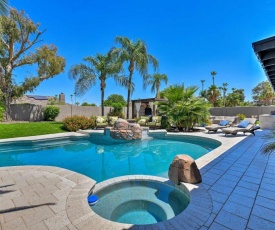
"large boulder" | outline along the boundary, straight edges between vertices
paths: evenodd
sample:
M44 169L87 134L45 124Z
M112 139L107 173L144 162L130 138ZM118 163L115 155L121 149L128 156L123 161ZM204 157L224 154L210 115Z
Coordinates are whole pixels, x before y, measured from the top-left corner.
M113 139L126 140L140 140L142 137L142 130L139 124L132 124L123 119L117 119L114 124L114 128L110 130L110 135Z
M114 123L114 129L117 130L127 130L129 126L129 123L127 122L128 121L120 118L118 118Z
M194 159L188 155L182 154L175 156L175 157L170 165L168 175L170 180L176 184L180 184L180 182L184 182L193 184L200 183L202 180L200 172L196 164Z

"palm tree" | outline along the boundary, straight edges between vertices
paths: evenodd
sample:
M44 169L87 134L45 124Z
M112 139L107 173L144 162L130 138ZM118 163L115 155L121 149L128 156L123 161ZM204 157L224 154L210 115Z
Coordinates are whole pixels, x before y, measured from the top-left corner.
M193 96L198 89L198 87L192 86L185 88L183 84L181 85L171 85L167 88L162 91L161 95L167 99L168 101L158 102L158 106L160 115L164 115L167 116L169 121L173 124L179 129L184 129L187 131L193 128L196 123L202 123L206 122L209 115L209 110L210 106L208 102L207 102L202 98Z
M212 75L213 85L215 85L214 82L215 75L218 74L214 71L213 70L210 74Z
M222 84L223 86L218 88L221 90L222 90L223 94L223 105L225 108L225 104L226 100L225 101L226 97L226 93L228 88L227 89L228 83L224 83Z
M215 108L216 104L216 103L220 95L220 93L218 89L215 85L212 85L212 87L211 85L207 91L207 98L210 103L212 103L212 104Z
M149 85L152 85L151 90L151 91L153 94L156 90L156 98L160 98L160 85L162 81L165 82L166 85L168 81L168 78L166 74L161 74L157 73L152 75L149 74L145 76L144 84L143 87L146 88L148 84Z
M84 61L88 62L88 65L80 64L72 66L69 72L69 77L76 80L75 89L76 95L82 95L94 85L96 84L97 77L100 81L101 99L101 103L102 117L104 114L104 94L106 86L106 79L109 77L113 77L117 83L123 86L128 87L129 83L128 84L128 79L122 76L116 75L121 71L122 67L120 62L114 60L110 53L106 55L98 54L94 57L90 56L83 59Z
M127 62L129 63L128 68L129 72L128 81L129 84L127 98L127 118L129 118L129 113L130 97L134 90L132 86L132 82L133 78L134 70L137 70L142 76L144 81L146 75L148 71L148 66L149 64L153 64L154 69L156 69L158 65L158 61L151 55L147 53L147 49L145 43L139 39L135 42L126 37L118 36L115 39L116 43L119 43L121 46L121 48L114 48L112 49L112 53L118 56L121 63Z
M7 0L1 0L0 3L0 15L6 15L7 14L9 5L8 6L9 1Z
M202 86L202 90L201 91L205 90L204 89L204 84L205 80L201 80Z

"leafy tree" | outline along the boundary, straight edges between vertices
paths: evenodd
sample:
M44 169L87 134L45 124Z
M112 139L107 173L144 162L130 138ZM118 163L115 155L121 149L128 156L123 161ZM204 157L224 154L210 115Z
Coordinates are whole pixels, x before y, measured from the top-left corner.
M257 86L252 89L252 96L255 103L255 104L260 105L269 105L273 104L275 99L275 95L272 89L272 88L271 84L267 81L260 82Z
M203 123L207 121L209 113L210 104L200 97L193 96L198 89L198 87L192 86L185 88L184 85L172 85L162 91L160 95L168 100L166 101L158 102L158 107L160 115L164 115L168 117L170 124L174 124L178 129L188 131L192 129L196 123Z
M212 77L213 83L213 85L215 85L214 82L215 75L217 75L217 72L213 71L210 72L212 73L210 73Z
M225 108L226 102L225 104L226 100L225 101L226 97L226 93L228 89L228 87L227 89L228 83L224 83L221 85L223 86L218 88L222 91L223 95L222 99L223 101L223 105Z
M121 63L113 58L113 56L109 53L106 55L98 54L94 57L90 56L83 59L89 64L80 64L72 66L69 72L69 77L76 80L75 91L77 95L82 95L86 93L92 86L96 84L96 79L98 78L100 82L101 98L101 103L102 117L104 114L104 97L106 85L106 79L109 77L113 77L116 82L123 86L128 87L128 79L122 76L118 76L118 73L121 71L122 67Z
M219 105L218 100L220 96L220 92L217 87L213 84L214 85L211 85L207 91L207 98L210 103L215 107L217 107Z
M135 42L126 37L118 36L114 40L121 45L121 48L114 48L112 49L112 53L118 55L119 59L122 63L126 62L130 64L128 66L129 74L128 78L129 82L127 96L127 118L129 118L129 113L130 97L134 90L132 83L134 71L137 70L142 76L144 81L144 79L148 71L148 66L149 64L153 64L154 69L156 69L158 65L158 61L151 55L147 53L147 49L145 43L139 39Z
M104 102L104 106L113 106L114 103L120 103L123 107L127 105L127 104L123 96L118 94L111 94L111 96L110 94Z
M227 96L226 101L226 105L230 107L239 106L243 104L245 99L244 90L245 89L238 89L232 88L232 93L229 93Z
M8 11L8 2L10 1L6 0L1 0L0 3L0 15L6 15Z
M83 106L96 106L96 104L94 103L90 103L90 104L86 102L84 102L80 105Z
M10 15L6 17L1 15L0 20L1 32L0 47L0 63L1 67L0 72L0 90L5 106L5 119L10 121L10 104L13 98L19 97L28 91L31 92L44 80L54 77L63 71L65 66L65 60L62 56L57 56L57 48L53 45L43 45L33 50L34 46L41 41L40 36L46 31L39 31L39 24L36 24L25 15L24 11L18 11L15 9L10 9ZM16 83L15 75L13 74L14 70L20 67L28 66L37 64L37 76L32 76L26 77L23 83Z
M116 102L112 104L113 110L107 115L110 116L117 116L121 118L124 118L123 109L123 105L121 103L117 102Z
M145 76L144 83L143 85L145 89L147 86L148 85L152 85L151 87L151 91L152 93L156 92L156 98L160 98L160 88L161 82L164 82L166 85L168 81L168 78L166 74L161 74L157 73L152 75L149 74Z

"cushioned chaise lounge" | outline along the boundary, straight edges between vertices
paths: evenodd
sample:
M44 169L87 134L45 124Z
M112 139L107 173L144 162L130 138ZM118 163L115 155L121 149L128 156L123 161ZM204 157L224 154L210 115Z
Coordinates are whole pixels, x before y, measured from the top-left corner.
M208 130L208 134L211 130L213 132L217 132L219 128L220 129L228 127L230 127L234 121L235 119L235 117L229 117L225 119L218 122L220 123L217 124L213 124L209 126L205 126L205 129Z
M254 118L246 118L238 125L234 127L222 128L222 132L226 134L224 135L231 134L235 136L236 136L238 132L243 132L244 134L248 132L253 134L255 137L255 132L253 132L261 127L255 126L256 119Z

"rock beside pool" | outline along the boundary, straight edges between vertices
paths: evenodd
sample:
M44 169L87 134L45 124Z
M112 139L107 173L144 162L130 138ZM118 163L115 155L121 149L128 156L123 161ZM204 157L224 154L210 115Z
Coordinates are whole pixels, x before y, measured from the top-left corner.
M196 164L194 159L188 155L182 154L175 157L170 165L168 173L169 179L176 184L180 184L180 182L184 182L193 184L200 183L202 180L200 172Z
M117 119L114 124L114 128L110 130L110 135L113 139L124 140L140 140L142 137L142 130L139 124L132 124L123 119Z
M128 121L120 118L118 119L114 122L114 129L117 130L127 130L129 126L129 123L127 122Z

